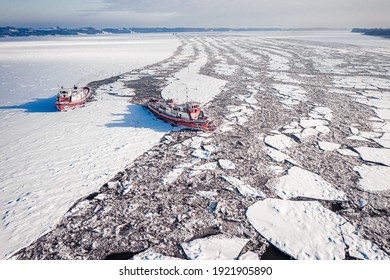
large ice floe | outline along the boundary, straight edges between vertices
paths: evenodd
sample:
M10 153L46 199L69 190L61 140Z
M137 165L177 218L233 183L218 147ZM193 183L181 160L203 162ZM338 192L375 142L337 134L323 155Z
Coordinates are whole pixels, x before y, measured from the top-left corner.
M374 166L364 165L362 166L358 166L353 169L358 172L361 178L359 181L359 185L366 191L381 191L390 190L390 167L384 166Z
M236 259L243 248L249 240L249 239L227 237L222 235L218 235L207 238L194 240L190 242L186 243L181 243L181 247L182 247L187 257L194 260L232 260Z
M207 57L202 57L192 63L187 67L176 73L175 78L169 85L164 88L161 94L166 99L172 98L173 99L180 103L192 100L197 101L202 103L206 103L213 99L216 94L220 93L221 89L227 82L227 81L222 80L207 76L199 74L200 69L208 62Z
M390 166L390 149L382 148L361 147L355 148L355 150L359 153L361 158L366 161L376 163L382 164L388 166Z
M297 198L299 197L304 198L310 198L323 200L346 201L347 199L345 193L334 188L331 184L327 182L318 175L306 170L299 167L294 166L288 170L288 174L279 178L270 181L268 185L274 188L278 196L284 199Z
M256 203L248 208L246 215L249 221L261 235L280 250L286 253L296 259L320 259L324 260L341 259L345 259L347 254L350 256L361 259L389 259L388 255L372 242L365 239L359 234L358 230L349 223L341 216L323 207L319 202L311 201L291 201L276 199L266 199Z

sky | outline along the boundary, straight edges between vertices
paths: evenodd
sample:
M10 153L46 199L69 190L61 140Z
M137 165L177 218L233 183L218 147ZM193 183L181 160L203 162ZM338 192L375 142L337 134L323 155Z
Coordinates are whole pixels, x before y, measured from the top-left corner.
M326 27L330 28L375 27L390 28L390 0L254 0L65 0L0 0L0 26L33 27L81 27L90 26L98 28L109 27L211 27L248 28L252 27L267 28L271 27L286 28L309 28Z

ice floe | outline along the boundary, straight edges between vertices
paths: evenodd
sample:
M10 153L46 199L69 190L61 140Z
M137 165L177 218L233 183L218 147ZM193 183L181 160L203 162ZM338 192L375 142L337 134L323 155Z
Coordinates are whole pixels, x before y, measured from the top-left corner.
M318 144L321 150L328 151L333 151L338 149L342 146L340 144L336 143L329 142L325 141L318 141Z
M389 259L389 256L376 245L370 241L364 239L353 226L348 223L343 217L323 207L319 202L311 201L293 201L274 199L266 199L256 203L248 208L246 215L249 221L259 233L280 250L288 254L296 259L321 259L325 260L342 259L346 258L346 250L356 256L362 259Z
M288 159L290 158L290 156L280 151L270 147L266 147L266 151L267 155L277 162L283 162Z
M222 176L220 177L231 185L236 188L236 189L241 195L246 196L252 196L264 198L265 196L265 194L263 192L252 187L248 184L246 184L240 180L234 177L230 176Z
M318 126L327 126L329 123L327 121L318 119L301 119L299 124L304 128L314 128Z
M284 199L296 198L300 197L305 198L310 198L323 200L342 201L346 201L347 199L345 193L334 188L331 184L327 182L317 174L311 172L306 170L299 167L294 166L289 169L287 175L269 181L268 185L272 187L276 190L276 194L280 197Z
M359 180L359 184L364 190L369 191L381 191L390 190L390 167L384 166L377 166L364 165L360 166L357 166L353 169L358 172L361 178Z
M221 88L228 82L223 80L217 79L212 77L199 74L200 69L206 64L208 60L207 57L201 57L187 67L175 74L175 80L174 80L162 90L161 95L166 99L172 98L173 99L180 103L186 102L188 99L200 102L204 104L212 100L214 96L221 92Z
M208 160L211 154L211 152L206 150L203 150L198 149L194 150L191 154L193 156L201 159L205 159Z
M359 154L362 159L369 162L377 163L385 165L390 166L390 149L382 148L361 147L357 147L359 148L355 148L355 149Z
M219 159L218 162L219 165L222 169L227 170L232 170L236 168L235 164L231 161L226 159Z
M234 260L238 258L239 254L244 246L248 243L249 239L237 238L232 238L221 235L217 236L212 236L207 238L194 240L187 243L181 243L181 247L183 248L184 252L189 259L196 260Z
M295 143L295 142L292 138L285 135L270 135L272 136L267 136L264 138L264 142L268 145L278 150L283 151L290 147L292 147Z

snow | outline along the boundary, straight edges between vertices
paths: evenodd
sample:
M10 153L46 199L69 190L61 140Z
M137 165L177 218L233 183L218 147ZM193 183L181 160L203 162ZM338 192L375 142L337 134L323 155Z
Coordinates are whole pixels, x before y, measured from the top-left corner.
M340 144L336 143L329 142L325 141L318 141L318 144L321 150L328 151L333 151L338 149L342 146Z
M236 168L235 164L231 161L226 159L219 159L218 162L219 165L222 169L227 170L232 170Z
M389 259L389 256L373 243L365 239L359 235L358 231L341 216L323 207L319 202L311 201L293 201L274 199L266 199L256 203L249 207L246 214L249 221L259 233L280 250L286 253L296 259L302 260L307 259L320 259L324 260L345 259L345 250L360 258L377 259Z
M171 130L171 126L155 118L140 106L129 104L126 99L102 93L98 94L99 102L89 102L85 107L66 112L57 112L54 103L58 84L69 85L77 84L82 85L89 81L101 79L150 64L169 57L179 44L178 39L164 38L152 38L120 36L95 37L79 37L27 38L17 42L1 42L0 63L9 65L9 71L0 71L0 79L3 89L0 93L0 160L1 210L9 214L2 220L0 231L0 258L4 258L12 252L28 244L50 229L54 225L76 200L98 189L113 175L160 141L161 137ZM19 87L21 82L30 85L28 89Z
M363 166L358 166L353 169L358 172L361 178L359 180L359 184L364 190L369 191L381 191L390 190L390 167L384 166L379 166L361 165Z
M279 178L270 181L269 185L275 189L278 196L284 199L299 198L310 198L323 200L346 201L347 199L345 193L334 188L331 184L327 182L318 175L306 170L299 167L294 166L288 170L288 174Z
M248 239L227 237L223 235L219 235L202 239L198 239L187 243L181 243L181 247L182 247L187 257L193 260L235 260L238 256L242 249L246 244L250 240Z
M360 147L354 149L359 153L361 158L366 161L385 165L390 166L390 149L382 148L381 148Z
M163 98L168 99L173 99L180 103L188 101L196 101L204 104L210 101L220 92L222 87L227 83L226 81L203 75L199 74L200 69L206 64L208 60L207 57L202 57L190 64L190 65L175 74L175 79L167 86L161 92Z
M273 135L271 136L267 136L264 138L264 142L268 145L280 151L283 151L290 147L294 145L295 141L293 140L289 137L285 135Z
M244 196L251 196L263 198L265 197L265 194L263 192L252 187L248 184L246 184L239 179L236 178L231 176L227 176L223 175L225 176L221 176L221 178L236 188L239 193Z

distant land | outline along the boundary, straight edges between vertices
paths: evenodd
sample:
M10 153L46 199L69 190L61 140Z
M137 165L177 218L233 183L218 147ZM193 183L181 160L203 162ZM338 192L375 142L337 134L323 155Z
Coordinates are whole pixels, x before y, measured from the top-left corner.
M292 28L288 29L284 28L187 28L183 27L167 28L163 27L147 28L108 28L98 29L93 27L71 28L63 28L59 27L53 28L40 28L18 27L5 26L7 27L0 27L0 37L10 37L33 36L45 36L68 35L84 35L107 34L120 34L143 33L170 33L193 32L213 32L246 31L292 31L315 30L341 30L339 29L317 28L310 29Z
M390 28L385 29L377 28L370 29L362 28L354 28L353 27L352 32L357 33L361 33L365 35L375 36L379 36L383 37L390 38Z
M197 32L209 32L246 31L276 31L281 29L279 28L240 28L236 29L226 28L186 28L182 27L172 28L158 28L160 27L152 28L107 28L99 29L91 27L75 28L63 28L59 27L53 28L21 28L6 26L8 27L0 27L0 37L12 37L27 36L70 35L82 35L107 34L120 34L143 33L160 33Z

